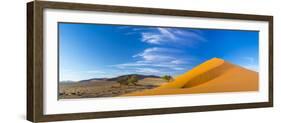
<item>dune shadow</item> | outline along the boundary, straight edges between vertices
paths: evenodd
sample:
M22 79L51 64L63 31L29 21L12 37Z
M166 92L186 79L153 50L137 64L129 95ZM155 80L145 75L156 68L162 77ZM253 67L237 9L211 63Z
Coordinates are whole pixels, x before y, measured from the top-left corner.
M197 76L193 78L187 82L186 83L186 84L181 87L184 88L189 88L197 86L205 83L210 81L211 80L216 78L223 74L225 72L233 67L233 65L229 63L224 62L223 64L212 69Z

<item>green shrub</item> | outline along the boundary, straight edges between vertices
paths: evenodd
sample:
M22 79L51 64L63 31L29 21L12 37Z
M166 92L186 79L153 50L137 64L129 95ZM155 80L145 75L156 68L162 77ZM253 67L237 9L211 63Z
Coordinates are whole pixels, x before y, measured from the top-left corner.
M132 75L134 76L129 77L128 81L127 79L128 85L137 85L135 84L139 81L138 80L137 76L136 76Z
M137 76L133 75L131 76L124 76L117 79L117 82L121 85L137 85L135 84L139 81L138 80Z
M173 77L169 75L165 75L161 78L167 81L167 82L171 82L169 81L173 80Z

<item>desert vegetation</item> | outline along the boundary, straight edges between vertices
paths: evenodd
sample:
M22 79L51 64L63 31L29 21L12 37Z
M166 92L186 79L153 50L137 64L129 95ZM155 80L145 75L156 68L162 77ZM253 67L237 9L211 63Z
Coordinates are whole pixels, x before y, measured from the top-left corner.
M117 82L121 85L135 85L136 86L138 81L138 77L136 75L133 75L129 76L124 76L117 79Z
M142 75L133 74L129 75L126 75L120 76L113 78L103 78L84 80L77 82L64 82L60 83L59 90L59 99L66 99L85 98L106 97L113 97L135 92L151 89L161 86L161 85L166 83L167 81L157 76L148 76Z
M165 75L161 78L167 81L168 82L172 81L173 79L173 77L169 75Z

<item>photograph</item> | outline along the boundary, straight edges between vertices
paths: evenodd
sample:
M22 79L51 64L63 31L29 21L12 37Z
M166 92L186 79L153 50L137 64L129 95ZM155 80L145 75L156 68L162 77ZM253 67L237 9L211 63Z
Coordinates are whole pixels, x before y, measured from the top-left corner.
M157 26L141 25L129 25L85 23L58 22L58 99L98 98L140 96L191 94L199 94L259 91L259 31L247 30L234 30L222 29L200 28Z

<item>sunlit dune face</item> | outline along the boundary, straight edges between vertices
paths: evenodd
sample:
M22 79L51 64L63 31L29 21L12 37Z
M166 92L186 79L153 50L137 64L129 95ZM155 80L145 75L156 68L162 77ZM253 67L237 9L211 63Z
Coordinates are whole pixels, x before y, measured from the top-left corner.
M185 94L204 93L227 92L253 91L258 91L258 73L244 68L227 62L221 59L215 58L207 61L199 65L193 69L179 76L172 82L163 85L157 88L140 92L131 93L126 96L136 96L155 95L178 94Z

